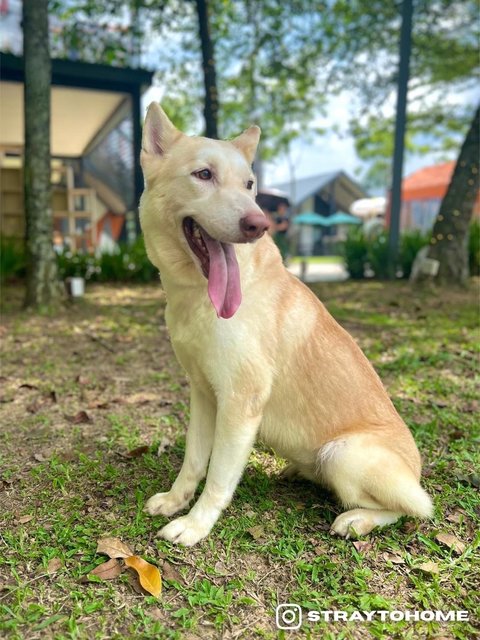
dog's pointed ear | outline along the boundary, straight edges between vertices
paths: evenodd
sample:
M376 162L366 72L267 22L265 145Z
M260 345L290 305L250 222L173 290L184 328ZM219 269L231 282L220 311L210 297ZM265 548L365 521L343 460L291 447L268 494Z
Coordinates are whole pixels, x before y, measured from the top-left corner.
M164 155L179 137L183 135L172 123L158 103L152 102L148 108L143 128L142 145L142 151L151 155Z
M253 163L260 138L261 130L258 126L252 125L240 135L232 140L230 141L235 147L241 151L251 165Z

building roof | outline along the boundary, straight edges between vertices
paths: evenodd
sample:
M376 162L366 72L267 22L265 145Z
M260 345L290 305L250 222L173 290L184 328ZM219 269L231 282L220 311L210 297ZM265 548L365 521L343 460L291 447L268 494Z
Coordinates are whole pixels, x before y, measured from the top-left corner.
M150 85L153 73L142 69L121 68L66 60L52 60L51 117L51 145L52 155L63 157L79 157L84 153L98 132L128 108L139 109L139 97L142 91ZM0 146L4 148L22 148L24 135L23 82L23 58L10 54L0 53L1 77L0 89L2 96L0 118Z
M335 187L332 191L332 195L337 205L337 207L347 212L352 202L356 200L367 196L366 192L352 179L344 172L340 170L316 175L296 180L294 184L288 183L276 184L274 187L288 194L290 200L294 207L298 207L306 200L312 196L327 188L334 182Z
M52 59L52 85L83 87L107 91L124 92L131 92L140 88L148 88L151 84L154 72L139 68L131 68L89 63L64 59ZM23 82L23 58L9 53L0 52L0 63L2 79L19 82Z
M326 186L338 177L343 172L337 171L312 176L296 180L293 184L290 182L274 185L275 188L287 194L292 203L296 206Z
M436 165L425 167L411 174L404 179L402 183L402 198L406 201L420 199L424 199L443 198L449 185L455 166L455 161L452 161Z

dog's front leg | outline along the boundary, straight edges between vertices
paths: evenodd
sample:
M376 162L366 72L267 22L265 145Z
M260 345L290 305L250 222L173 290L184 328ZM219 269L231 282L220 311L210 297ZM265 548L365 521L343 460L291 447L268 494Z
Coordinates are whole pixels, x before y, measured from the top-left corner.
M192 384L191 390L190 413L191 417L186 437L186 447L184 460L179 474L169 492L155 494L147 501L145 510L152 515L160 515L171 516L187 506L191 500L199 483L205 476L210 455L212 450L215 425L216 406L213 399L206 396L202 391Z
M168 540L188 546L192 546L208 535L224 508L229 504L246 465L254 443L261 419L261 414L253 417L248 417L248 410L241 406L236 405L234 413L226 408L218 409L213 449L204 490L196 503L187 515L176 519L164 527L160 532L162 536Z

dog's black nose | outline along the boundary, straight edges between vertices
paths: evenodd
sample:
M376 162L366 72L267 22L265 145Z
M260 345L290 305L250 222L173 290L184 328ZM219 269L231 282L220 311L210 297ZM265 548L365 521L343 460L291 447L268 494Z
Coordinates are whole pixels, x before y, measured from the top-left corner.
M271 225L265 215L256 213L250 213L240 219L240 228L242 233L246 240L254 240L260 238L269 227Z

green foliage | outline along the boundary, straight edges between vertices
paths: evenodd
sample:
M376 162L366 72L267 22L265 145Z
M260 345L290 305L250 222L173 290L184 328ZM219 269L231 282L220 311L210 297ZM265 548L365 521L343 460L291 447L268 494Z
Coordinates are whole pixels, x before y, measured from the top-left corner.
M381 231L368 239L367 260L377 279L384 279L388 278L388 264L389 256L388 231Z
M73 277L81 277L94 282L139 282L144 283L154 281L158 278L158 270L152 265L147 256L144 244L143 238L139 238L131 245L121 244L115 253L103 253L97 257L92 254L64 252L58 256L59 270L62 278Z
M424 246L428 243L428 236L417 230L411 230L402 234L400 240L399 260L404 279L405 278L409 278L414 260L418 252Z
M477 219L471 223L469 237L469 266L471 275L480 276L480 223Z
M8 279L19 277L24 277L26 272L26 268L25 251L22 243L14 239L1 237L0 242L0 278L3 282Z
M313 137L319 131L314 123L329 99L346 90L355 95L358 101L355 118L344 126L352 128L361 158L376 163L371 181L385 185L393 137L391 110L382 108L390 103L397 79L398 40L401 21L401 4L372 0L331 0L293 0L289 2L274 0L209 0L211 35L215 45L215 61L219 95L219 128L222 138L236 135L252 121L259 122L263 131L261 152L265 160L288 150L293 139ZM76 0L50 0L50 12L61 24L51 46L55 56L75 55L85 60L110 64L131 64L131 57L141 50L156 62L165 96L162 101L176 124L188 132L198 133L204 95L200 65L201 57L195 2L131 0ZM421 153L439 145L443 151L457 145L468 120L468 110L448 98L473 86L478 68L478 9L476 0L415 0L414 7L411 82L407 149ZM166 45L159 56L153 48L152 32Z
M368 243L364 233L363 228L355 227L349 230L349 231L343 247L343 254L345 258L347 268L352 278L357 279L364 279L365 264L367 259L368 247Z
M388 277L388 255L389 251L388 240L388 231L382 231L369 237L365 236L363 228L355 228L350 231L344 244L343 253L347 268L352 278L357 279L362 279L367 268L373 270L375 279L384 279ZM401 236L399 250L399 265L403 274L402 278L409 278L413 262L418 252L428 241L428 237L417 230L405 231ZM480 250L478 256L480 257Z

